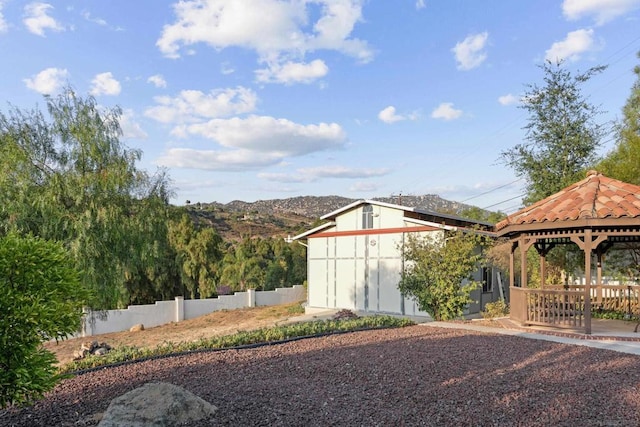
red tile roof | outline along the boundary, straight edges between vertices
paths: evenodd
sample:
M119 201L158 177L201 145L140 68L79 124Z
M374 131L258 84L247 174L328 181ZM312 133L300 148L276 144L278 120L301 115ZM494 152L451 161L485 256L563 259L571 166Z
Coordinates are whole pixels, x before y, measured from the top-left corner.
M595 171L589 171L586 178L544 199L509 216L504 220L495 225L496 232L510 225L568 221L586 219L626 218L640 218L640 186L633 185L609 178Z

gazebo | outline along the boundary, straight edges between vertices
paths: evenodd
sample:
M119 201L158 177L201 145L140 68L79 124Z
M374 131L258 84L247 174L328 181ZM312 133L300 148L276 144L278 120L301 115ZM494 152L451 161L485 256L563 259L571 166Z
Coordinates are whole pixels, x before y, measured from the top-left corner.
M594 301L599 307L620 308L632 301L637 305L637 293L634 287L626 285L603 285L602 269L603 255L613 247L640 242L640 187L609 178L595 171L589 171L586 178L542 200L511 215L496 225L497 236L507 238L510 243L510 292L511 318L524 325L536 325L582 329L587 334L591 334L591 318ZM547 283L546 257L550 250L559 245L576 245L584 254L584 283L575 284L563 283ZM528 288L527 267L527 252L533 245L540 258L540 287ZM520 260L519 282L516 282L515 260L518 255ZM596 261L595 282L592 271L594 255Z

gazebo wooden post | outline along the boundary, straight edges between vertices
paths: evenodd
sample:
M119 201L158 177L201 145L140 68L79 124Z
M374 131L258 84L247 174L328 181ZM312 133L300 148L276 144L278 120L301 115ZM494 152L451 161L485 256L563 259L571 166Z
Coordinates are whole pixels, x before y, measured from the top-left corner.
M584 312L585 334L591 334L591 266L592 244L592 233L591 229L586 229L585 232L584 248L585 260L585 293Z
M521 263L521 267L520 271L521 279L520 284L521 288L527 288L528 283L527 272L527 253L528 247L525 243L525 237L524 233L519 236L519 243L518 245L520 249Z
M546 279L546 254L545 252L541 252L540 254L539 252L540 262L540 281L541 289L545 289Z
M514 256L515 251L518 246L518 242L514 241L511 245L509 261L510 277L510 282L509 286L511 287L515 287L515 254Z
M596 302L599 307L602 303L602 262L603 254L600 249L596 249L597 262L596 275Z

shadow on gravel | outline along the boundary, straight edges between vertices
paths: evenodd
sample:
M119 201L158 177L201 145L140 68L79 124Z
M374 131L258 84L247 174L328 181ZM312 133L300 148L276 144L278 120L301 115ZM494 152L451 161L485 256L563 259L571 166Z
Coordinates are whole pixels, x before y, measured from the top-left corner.
M166 381L183 387L217 406L219 410L214 421L201 425L288 425L322 426L331 425L529 426L608 426L637 425L640 421L640 357L591 348L507 336L415 326L401 329L370 331L314 338L258 348L196 354L150 361L96 371L64 381L43 401L30 408L0 411L0 426L96 425L98 420L92 416L107 409L110 400L150 381Z

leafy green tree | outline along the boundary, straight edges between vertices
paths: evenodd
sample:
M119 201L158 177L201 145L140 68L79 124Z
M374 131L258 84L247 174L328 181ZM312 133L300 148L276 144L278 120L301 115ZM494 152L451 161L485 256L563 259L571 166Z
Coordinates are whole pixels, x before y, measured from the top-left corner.
M457 215L461 217L471 219L493 223L497 223L506 217L506 214L500 211L496 212L488 211L474 206L463 210Z
M292 245L287 243L281 238L252 238L246 237L234 246L229 246L222 261L220 283L229 286L234 290L243 290L249 288L260 290L272 290L279 287L289 287L303 284L306 279L306 254L302 245Z
M61 241L70 252L81 275L81 283L96 295L92 307L104 309L126 306L131 300L131 288L148 284L147 275L156 261L157 248L166 240L166 222L169 206L168 178L163 170L152 176L136 168L136 163L141 157L141 151L127 148L120 140L122 133L119 123L122 111L118 108L107 110L100 108L93 97L79 98L70 88L57 97L46 97L48 117L38 110L24 111L14 108L7 115L0 113L0 234L13 230L21 234L31 233L44 239ZM143 278L136 284L126 283L132 279Z
M603 66L592 67L585 72L574 75L563 67L561 62L555 63L547 62L540 67L544 73L544 85L530 84L525 94L521 108L527 111L529 115L528 123L525 127L526 133L525 141L501 153L501 159L514 170L517 176L526 178L527 184L525 204L530 204L542 199L583 178L585 170L595 164L597 151L604 133L604 127L596 122L596 117L600 114L600 110L591 104L581 91L581 86L594 76L602 72L607 67Z
M171 221L169 228L169 240L175 252L175 262L178 267L181 280L190 298L207 298L215 294L218 281L218 267L222 254L221 249L222 239L213 228L207 228L197 229L188 215L184 212L178 221Z
M450 320L462 315L466 306L473 301L470 296L471 292L479 286L480 282L473 281L473 272L478 270L478 263L483 259L480 250L481 240L477 233L458 231L422 237L414 236L409 237L403 248L403 254L405 266L398 288L403 295L413 298L417 302L420 309L427 312L436 320Z
M89 300L89 294L80 284L79 275L73 267L74 262L60 244L31 237L22 238L13 233L0 238L0 294L0 361L0 408L12 404L27 404L54 387L59 379L55 365L56 359L53 353L42 348L42 342L52 339L60 339L79 330L83 305Z
M633 70L636 76L636 80L632 86L630 94L623 108L623 117L616 129L617 142L612 151L607 154L597 169L607 176L640 186L640 66L635 66ZM629 244L621 244L614 248L623 250L611 250L608 254L605 266L609 270L608 274L626 280L640 278L640 249L637 245ZM640 51L638 55L640 59Z
M608 153L600 164L598 170L610 177L633 184L640 185L640 66L636 66L633 71L636 75L636 80L631 89L631 93L623 109L623 116L622 120L617 127L617 140L614 149ZM640 51L637 56L640 58Z

